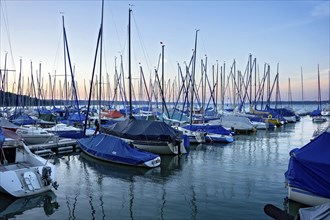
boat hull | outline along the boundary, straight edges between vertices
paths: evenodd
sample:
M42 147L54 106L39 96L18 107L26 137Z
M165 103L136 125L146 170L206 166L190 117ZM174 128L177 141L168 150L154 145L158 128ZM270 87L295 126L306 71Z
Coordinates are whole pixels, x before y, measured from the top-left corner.
M122 139L129 143L135 144L134 145L135 147L142 150L157 154L171 155L186 154L187 152L184 146L183 142L177 143L175 144L167 142L159 141L161 142L153 141L139 141L127 139Z
M211 134L207 134L206 137L205 136L207 142L225 142L230 143L234 141L234 140L233 136L227 135L215 134L209 133Z
M302 189L288 185L287 187L288 189L288 198L291 200L304 204L311 206L314 206L330 202L330 198L326 198L321 196Z
M46 135L21 135L21 136L26 144L39 144L48 143L50 141L54 141L56 136L53 134L50 134Z

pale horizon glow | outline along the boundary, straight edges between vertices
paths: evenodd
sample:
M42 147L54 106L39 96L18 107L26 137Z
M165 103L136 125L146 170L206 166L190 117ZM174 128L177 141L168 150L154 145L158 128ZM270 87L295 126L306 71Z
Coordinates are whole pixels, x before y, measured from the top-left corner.
M122 55L125 74L127 74L127 32L129 4L133 4L132 9L132 78L139 78L139 66L141 65L146 78L153 76L161 50L161 41L165 46L165 80L173 83L178 77L178 63L184 70L184 62L189 62L194 46L195 30L199 28L197 54L196 81L201 76L200 63L207 55L208 75L212 76L212 65L226 65L227 75L233 62L236 61L237 69L244 73L250 53L256 59L260 77L263 73L263 67L266 62L271 66L271 80L274 79L279 64L281 98L283 102L288 100L288 78L290 78L291 91L293 100L301 101L301 68L303 72L304 101L317 101L317 81L318 65L320 70L322 100L330 100L330 1L323 1L104 1L103 67L103 78L108 72L112 90L114 83L115 59L118 68ZM21 58L24 83L31 77L31 62L34 76L38 72L40 63L44 87L49 83L48 75L64 75L62 15L65 19L65 26L71 58L79 88L80 98L85 98L84 86L89 84L91 77L97 38L101 20L101 1L92 0L88 1L42 1L0 0L0 69L6 69L17 70L8 76L11 83L8 90L17 85ZM63 82L65 78L61 76L56 79ZM5 53L8 57L5 65Z

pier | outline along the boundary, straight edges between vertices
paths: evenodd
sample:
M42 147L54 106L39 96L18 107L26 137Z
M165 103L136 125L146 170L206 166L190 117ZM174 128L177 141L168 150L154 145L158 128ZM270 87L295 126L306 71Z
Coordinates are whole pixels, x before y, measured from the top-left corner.
M58 155L59 154L61 154L75 152L80 149L77 143L77 140L73 139L69 139L67 138L65 139L59 139L58 141L54 142L41 144L33 145L28 145L29 149L34 153L40 156L47 156L54 153Z

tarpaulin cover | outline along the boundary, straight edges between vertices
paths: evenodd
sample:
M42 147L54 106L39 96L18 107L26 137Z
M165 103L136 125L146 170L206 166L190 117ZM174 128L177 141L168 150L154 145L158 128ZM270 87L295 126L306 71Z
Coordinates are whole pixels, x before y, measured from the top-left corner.
M158 155L148 152L146 152L130 146L124 141L119 138L110 135L104 134L98 134L98 135L80 139L77 141L80 146L82 150L98 158L109 161L118 163L122 163L134 165L138 165L156 158Z
M128 139L137 140L147 140L168 141L172 141L178 139L182 137L182 133L166 124L165 122L157 121L142 120L131 118L124 121L118 122L110 126L106 127L102 127L102 131L108 134Z
M12 120L12 124L13 123L17 125L31 125L36 123L36 120L31 118L29 115L25 115L23 114L21 115L16 118Z
M6 119L5 118L1 118L0 121L0 127L5 128L11 129L15 130L19 128L20 127L10 122Z
M230 135L231 133L231 131L224 128L223 126L219 125L208 125L199 124L195 125L187 125L183 127L183 128L187 129L191 131L195 131L211 133L215 134Z
M285 174L286 179L290 185L300 188L319 195L330 199L330 126L328 129L315 139L299 149L293 149L290 153L290 158L287 172Z

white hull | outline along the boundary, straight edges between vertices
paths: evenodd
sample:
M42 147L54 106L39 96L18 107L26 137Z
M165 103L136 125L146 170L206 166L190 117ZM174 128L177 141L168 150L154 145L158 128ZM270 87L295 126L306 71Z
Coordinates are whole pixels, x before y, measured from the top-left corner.
M327 119L323 117L319 116L315 116L317 117L313 117L312 121L315 123L322 123L327 121Z
M16 132L23 140L26 144L40 144L47 143L51 141L55 141L57 137L55 134L47 132L47 131L41 128L37 127L20 127Z
M0 153L2 154L0 168L0 192L6 193L11 195L15 197L21 197L33 195L41 193L47 191L51 190L52 186L56 186L56 173L55 166L44 159L32 153L27 147L24 143L12 139L8 142L7 138Z
M30 144L42 144L47 143L51 141L55 141L57 140L55 135L53 134L49 134L51 135L25 135L23 136L22 134L22 137L25 143Z
M296 121L296 116L284 116L283 118L289 123L295 123Z
M179 145L175 145L172 143L166 142L146 141L135 141L127 139L124 139L125 141L129 143L133 143L136 148L153 153L158 154L166 154L173 155L182 154L186 154L187 152L184 146L184 144L182 141Z
M234 141L234 140L233 136L229 135L213 134L215 133L208 133L206 136L206 140L210 142L225 142L230 143Z
M259 122L251 121L252 125L258 130L265 130L269 128L269 127L268 123L263 122Z
M171 126L174 128L178 130L183 132L183 134L187 136L189 138L189 142L192 143L205 143L206 141L205 137L206 133L204 132L192 131L179 126Z
M330 202L330 198L326 198L312 193L302 189L294 187L289 185L288 188L288 198L291 200L301 203L311 206L314 206Z

